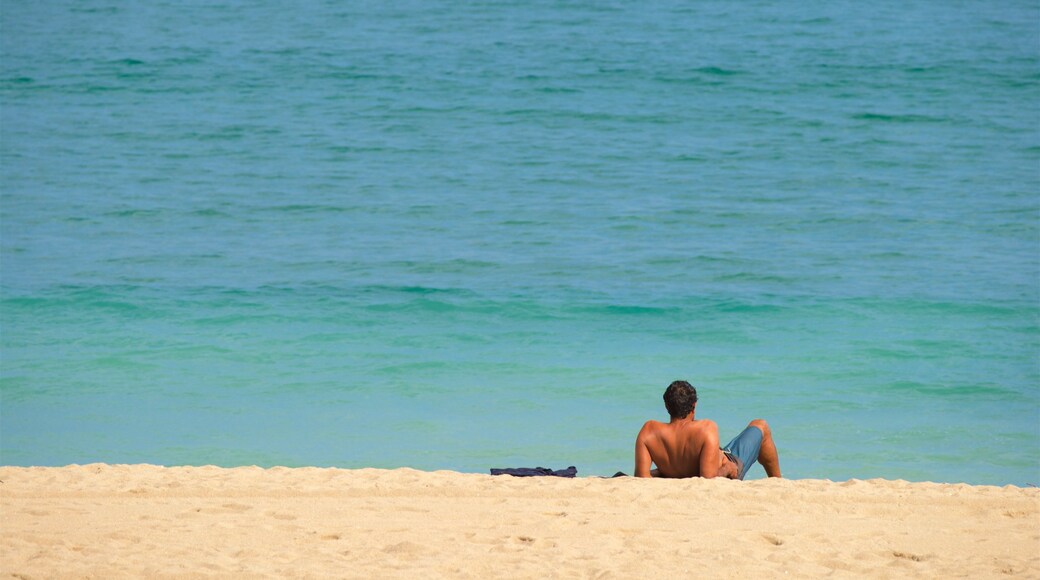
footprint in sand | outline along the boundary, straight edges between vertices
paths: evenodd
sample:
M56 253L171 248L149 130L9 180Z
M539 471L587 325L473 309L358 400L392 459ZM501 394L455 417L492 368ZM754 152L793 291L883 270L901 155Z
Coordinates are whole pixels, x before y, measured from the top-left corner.
M400 556L415 557L422 553L425 549L421 545L406 541L404 541L399 543L387 546L383 548L383 552Z
M281 514L274 512L269 512L267 515L279 520L293 520L297 519L297 516L289 514Z
M927 557L907 552L897 551L892 552L893 557L910 560L916 562L922 562L926 560Z
M197 507L185 512L176 515L175 517L179 519L193 518L198 516L202 511L202 507Z

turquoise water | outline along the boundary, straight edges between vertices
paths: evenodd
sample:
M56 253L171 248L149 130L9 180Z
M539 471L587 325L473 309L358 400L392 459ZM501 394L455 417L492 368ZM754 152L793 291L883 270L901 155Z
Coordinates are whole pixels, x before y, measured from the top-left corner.
M666 419L660 395L670 381L686 377L700 390L699 416L716 419L726 439L755 416L771 420L787 476L840 479L876 477L1023 485L1040 482L1040 13L1036 2L800 3L437 2L249 3L123 5L88 1L1 4L0 120L2 261L0 463L55 465L98 461L169 464L370 466L485 471L491 467L577 465L581 476L631 470L633 437L647 418Z

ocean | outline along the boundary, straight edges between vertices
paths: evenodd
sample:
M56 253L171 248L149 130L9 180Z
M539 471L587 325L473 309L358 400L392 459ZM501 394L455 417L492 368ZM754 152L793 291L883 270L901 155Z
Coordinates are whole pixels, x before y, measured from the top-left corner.
M577 467L579 476L632 472L634 436L647 419L668 420L660 397L671 380L687 379L699 389L698 417L715 419L725 441L755 417L771 422L785 476L1040 485L1040 6L1034 1L727 2L497 1L119 3L68 0L0 4L0 464L124 463L375 467L486 472L490 467Z

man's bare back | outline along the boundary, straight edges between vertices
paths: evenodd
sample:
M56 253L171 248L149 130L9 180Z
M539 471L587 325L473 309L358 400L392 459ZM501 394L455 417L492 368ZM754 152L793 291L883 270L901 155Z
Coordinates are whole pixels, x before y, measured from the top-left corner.
M720 449L718 427L712 420L698 420L694 418L697 399L696 390L687 381L674 381L666 391L663 400L671 418L669 424L651 420L645 423L637 438L635 448L635 476L640 477L654 476L676 478L698 477L742 479L751 465L756 461L761 464L769 477L780 477L779 460L769 425L759 418L750 422L747 429L730 443L726 452ZM652 464L656 464L657 470L651 470Z
M736 478L737 473L736 466L726 458L719 448L718 426L712 420L693 420L692 413L689 417L673 420L668 423L653 421L646 422L640 432L636 444L636 455L635 476L640 477L651 477L650 463L656 464L659 476L674 478L703 477L707 478L722 477Z

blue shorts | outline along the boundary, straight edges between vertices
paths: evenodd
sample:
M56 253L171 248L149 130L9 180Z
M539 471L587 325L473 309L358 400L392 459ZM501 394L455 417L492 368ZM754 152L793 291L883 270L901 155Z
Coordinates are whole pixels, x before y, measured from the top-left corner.
M732 459L736 460L739 471L739 479L743 480L750 467L757 461L763 439L763 431L759 428L755 426L749 426L722 449L725 454Z

